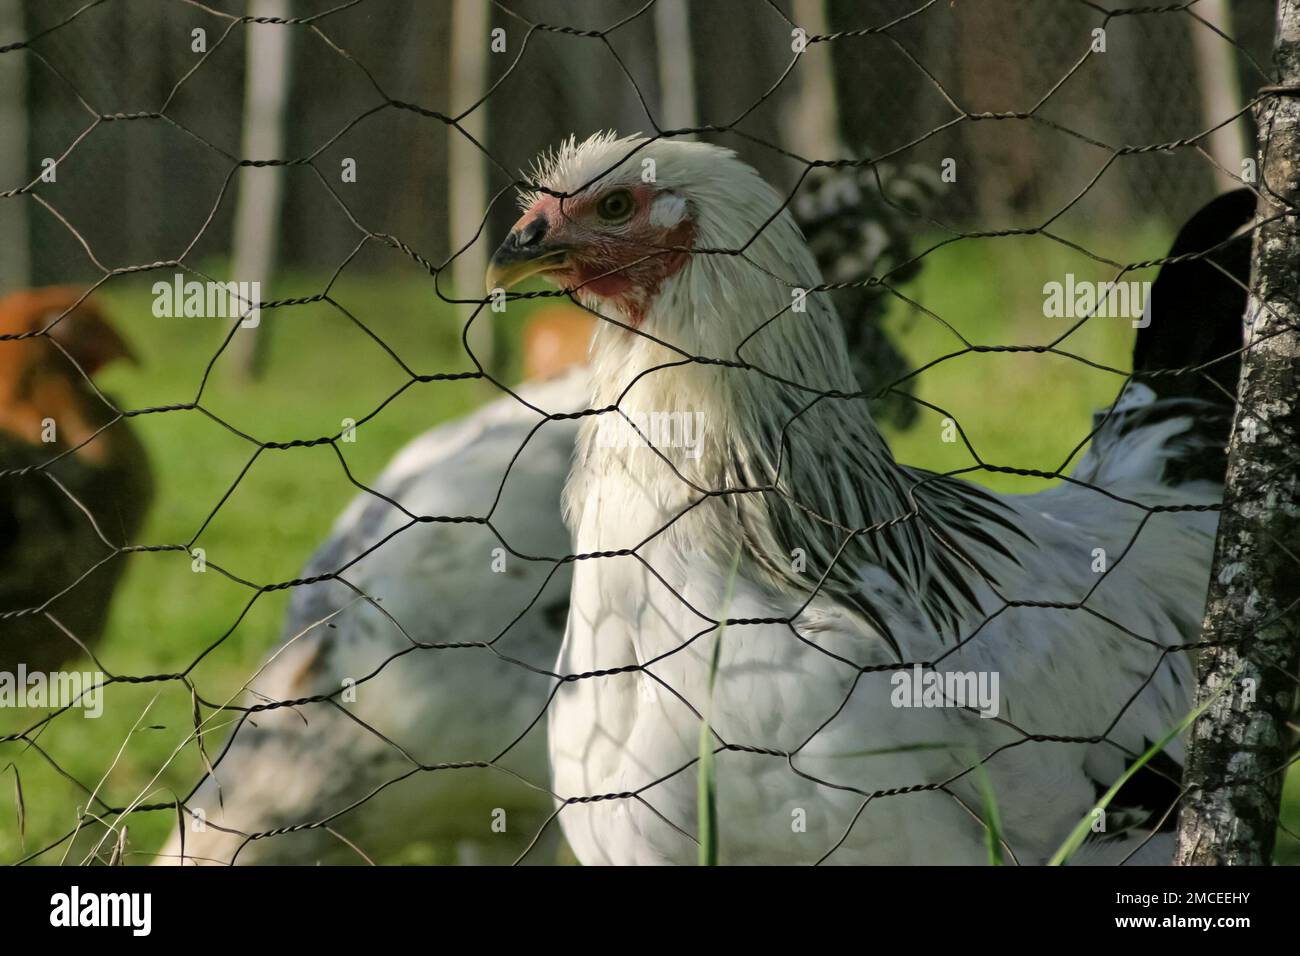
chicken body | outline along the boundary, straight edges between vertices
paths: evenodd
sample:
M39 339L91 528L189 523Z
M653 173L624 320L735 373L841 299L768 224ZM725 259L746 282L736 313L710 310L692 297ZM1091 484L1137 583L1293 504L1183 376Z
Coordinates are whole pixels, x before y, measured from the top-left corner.
M14 293L0 301L0 332L15 335L48 332L0 342L0 555L0 671L14 672L20 663L30 672L48 672L82 653L81 645L93 646L103 632L111 600L126 563L115 550L134 542L153 496L153 479L143 444L107 397L97 393L90 379L105 363L131 354L93 300L76 288L61 287Z
M418 772L369 797L371 790L412 770L411 761L352 719L362 719L426 763L481 760L495 754L544 710L552 685L482 649L420 650L390 661L342 707L319 703L255 714L236 732L228 754L189 802L214 825L185 835L186 861L279 864L362 861L362 855L323 827L310 827L247 843L243 835L319 822L356 805L330 826L376 859L400 858L410 843L422 844L444 862L509 862L520 856L551 813L551 797L499 771L475 768ZM343 575L360 590L375 596L414 639L425 642L487 640L534 597L549 566L510 559L506 573L488 574L481 555L498 543L482 525L422 524L384 540L410 520L404 513L363 492L342 517L301 577L330 573L365 552ZM499 513L519 526L533 554L568 555L573 547L560 515L560 492L569 469L577 422L552 422L530 439L519 462L510 463L539 417L511 398L503 398L457 423L435 429L411 443L380 477L376 490L423 514L484 514L508 468L512 473ZM346 676L370 672L411 645L398 628L341 583L328 581L297 588L284 630L284 640L254 683L247 705L335 693ZM843 282L910 259L907 225L891 203L908 200L916 173L893 177L895 192L888 203L829 172L799 217ZM566 303L531 312L523 342L528 379L523 398L552 412L584 409L590 388L585 372L563 372L585 361L595 317ZM558 568L538 603L498 643L499 652L552 672L566 620L571 563ZM880 288L844 290L856 358L883 379L902 376L902 360L871 322L880 311ZM532 784L550 783L542 720L501 762ZM560 829L552 820L525 862L552 862ZM506 809L508 833L485 830L491 809ZM176 836L163 851L159 862L178 862L182 845Z
M717 830L723 863L977 863L987 859L981 776L988 775L1008 855L1022 863L1044 863L1126 766L1187 714L1193 686L1185 645L1198 634L1209 571L1231 401L1134 382L1103 421L1069 483L1035 495L998 495L956 478L897 464L859 397L834 309L814 288L822 278L781 197L730 152L705 144L602 136L565 144L543 162L519 223L493 259L489 283L541 272L605 315L592 345L593 408L618 410L584 420L564 501L577 553L570 616L558 670L566 676L549 713L552 766L566 836L582 863L691 863L697 858L700 741L716 753ZM1233 307L1198 315L1161 312L1159 289L1138 349L1159 369L1169 340L1228 345L1197 360L1233 355L1244 302L1238 285ZM1095 862L1168 850L1139 829L1158 824L1160 808L1139 795L1113 803L1105 832L1087 848ZM611 441L610 420L653 421L657 415L700 422L701 442L640 432L639 440ZM1176 795L1181 743L1168 745L1157 784ZM946 688L938 697L907 693L929 674ZM1225 241L1250 212L1231 200ZM658 179L646 187L636 171L652 160Z
M721 860L733 864L873 863L983 863L988 861L978 778L969 769L985 756L1006 840L1020 863L1043 863L1130 760L1176 724L1190 706L1193 679L1186 654L1163 657L1163 648L1195 639L1213 544L1214 515L1153 518L1123 560L1130 572L1104 581L1088 602L1091 613L1020 606L1009 611L991 587L976 585L978 605L965 617L960 644L934 630L881 573L862 568L862 587L874 590L909 662L937 661L940 674L997 675L996 720L957 706L898 707L896 675L912 676L875 632L837 599L766 587L744 561L734 582L725 562L703 564L693 543L714 529L685 517L629 558L583 562L575 571L570 627L557 670L564 674L602 674L634 666L641 670L565 683L554 705L550 730L556 792L562 797L636 793L637 798L565 805L560 818L578 859L587 864L692 864L697 860L699 716L708 714L716 754ZM1092 553L1123 554L1142 517L1132 509L1068 486L1015 504L1007 513L1022 538L1012 557L980 548L971 554L1011 601L1078 603L1099 582ZM575 531L580 551L617 551L667 528L691 501L651 501L640 487L605 479L588 500ZM1153 504L1212 504L1212 489L1163 493L1135 477L1108 489ZM1106 734L1116 716L1115 746L1026 742L1026 733L1089 737ZM700 615L737 620L789 619L793 624L734 624L721 633ZM715 642L720 642L719 667L710 687ZM1137 844L1129 842L1104 859L1118 860ZM1181 743L1168 751L1181 761Z
M281 644L250 684L247 706L326 695L331 699L254 713L237 728L215 768L185 803L191 814L202 810L204 827L184 833L185 863L304 864L393 860L417 843L434 862L491 863L554 862L559 828L542 829L551 811L543 713L553 683L553 664L567 606L570 565L555 563L569 551L557 504L577 428L572 420L542 422L542 415L507 395L463 419L428 431L403 449L368 491L357 496L302 574L304 579L337 572L349 583L327 579L295 589ZM523 400L552 414L582 408L588 388L582 369L518 390ZM492 527L473 522L413 522L413 516L490 516ZM181 862L182 842L178 833L158 857L161 863ZM249 842L247 836L283 828L294 830Z

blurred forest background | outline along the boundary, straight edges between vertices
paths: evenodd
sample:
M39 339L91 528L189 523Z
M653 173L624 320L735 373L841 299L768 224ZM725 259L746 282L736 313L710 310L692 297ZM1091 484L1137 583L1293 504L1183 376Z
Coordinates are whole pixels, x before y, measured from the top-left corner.
M0 200L0 295L31 285L101 282L107 271L182 260L216 279L261 280L264 301L316 296L327 288L338 306L316 301L263 311L260 330L236 335L206 376L203 407L259 442L315 438L381 407L345 452L356 479L371 480L404 441L490 397L484 382L433 382L413 387L392 357L351 320L354 316L420 373L472 371L460 334L475 307L444 299L480 297L484 261L517 214L510 185L542 150L571 134L706 126L783 190L796 185L806 159L883 158L934 170L954 158L958 177L915 224L918 251L958 233L1038 226L1065 206L1054 233L1118 263L1161 257L1178 223L1231 180L1254 150L1250 116L1229 123L1266 79L1273 31L1272 2L1203 0L1188 12L1113 17L1080 0L433 0L98 0L0 0L0 49L24 39L30 44L0 53L0 193L35 182L32 190ZM140 544L195 542L215 561L259 585L292 580L355 490L328 447L255 457L256 446L193 409L133 418L156 469L157 500ZM172 753L192 725L188 691L175 683L118 686L102 720L57 719L41 732L39 752L16 740L0 747L0 771L17 766L27 799L0 785L0 861L55 860L91 785L114 807L184 793L203 771L194 747ZM132 554L99 658L114 674L170 674L202 659L193 676L211 700L234 694L276 638L286 592L251 590L221 576L192 574L187 554ZM977 344L1048 342L1070 323L1042 317L1042 285L1066 275L1110 280L1117 270L1042 235L951 243L924 256L918 276L884 319L885 329L916 366L955 349L940 317ZM1051 470L1087 431L1090 411L1114 398L1117 377L1051 355L967 355L920 376L920 397L954 410L986 461ZM97 292L143 362L101 375L105 389L124 409L192 402L229 328L225 322L152 316L150 285L178 271L166 265L112 275ZM902 460L939 469L970 464L966 450L938 442L938 416L926 413L889 436ZM509 381L520 374L516 331L529 309L512 307L493 329L475 320L474 352ZM1070 341L1086 357L1128 368L1133 333L1127 321L1091 322ZM132 854L154 850L174 818L170 812L132 815ZM1178 142L1219 126L1197 146L1125 155L1106 167L1114 147ZM367 235L390 237L434 265L469 245L437 282L410 254ZM849 33L793 54L792 24L814 34ZM1105 22L1107 50L1071 72ZM1033 490L1034 482L1011 476L977 477L1008 490ZM33 717L0 712L0 734L19 732ZM292 26L241 22L243 16L316 19ZM960 116L1034 110L1033 122ZM491 92L460 124L482 150L442 119L461 114ZM58 159L56 181L36 182L46 158ZM240 169L237 159L310 161ZM887 34L851 35L898 20ZM1140 0L1107 0L1113 10L1140 6ZM1281 857L1300 858L1284 838Z
M58 199L93 246L123 266L172 257L212 214L194 255L225 255L235 237L237 195L212 208L232 164L196 136L236 157L249 136L247 102L280 86L282 157L312 157L333 185L343 157L355 158L359 173L345 198L368 228L400 237L435 262L470 238L453 230L452 172L468 177L459 135L437 119L382 105L385 97L455 116L500 79L490 99L465 122L493 159L482 163L489 197L508 184L547 143L604 128L649 131L651 115L664 127L738 123L738 131L816 159L882 156L955 119L954 102L970 112L1028 110L1047 94L1087 50L1099 13L1075 0L713 0L664 0L601 40L545 31L529 34L530 22L598 31L639 11L645 0L517 0L495 3L301 0L217 1L110 0L35 41L29 55L3 57L1 169L5 183L23 182L43 157L60 157L89 126L86 104L105 115L165 109L170 121L109 122L77 146L60 172ZM1262 81L1252 63L1268 64L1272 30L1271 3L1216 0L1195 6L1237 40L1237 49L1190 16L1149 15L1114 18L1107 27L1107 48L1048 98L1036 114L1110 145L1163 143L1189 137L1225 120ZM934 164L955 157L962 173L939 218L963 229L993 229L1030 222L1065 203L1100 166L1106 151L1037 123L963 122L907 150L908 161ZM1179 220L1215 189L1214 167L1190 150L1124 158L1084 200L1081 216L1121 229L1155 219ZM280 263L289 268L332 271L355 244L357 233L308 169L285 169L277 234ZM97 277L64 225L26 204L6 203L2 286ZM0 40L40 35L84 5L85 0L0 3ZM791 75L759 103L791 64L791 20L812 32L850 31L882 25L925 6L923 12L881 34L810 46ZM772 181L789 188L802 170L773 151L750 145L745 154ZM312 16L341 5L309 30L234 25L228 15ZM1251 123L1233 123L1220 160L1237 172ZM452 41L458 30L478 35L504 29L504 52ZM488 234L497 237L512 218L512 201L496 203ZM252 72L248 70L250 39L272 34ZM210 55L193 53L190 32L206 29ZM1112 0L1114 10L1139 4Z

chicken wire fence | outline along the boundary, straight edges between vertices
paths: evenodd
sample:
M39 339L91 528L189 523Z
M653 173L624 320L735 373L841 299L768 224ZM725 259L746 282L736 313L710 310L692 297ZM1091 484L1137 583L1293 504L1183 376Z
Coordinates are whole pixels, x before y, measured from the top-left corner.
M193 401L148 407L117 408L101 395L114 414L110 424L156 416L205 416L255 448L249 464L210 511L204 528L224 506L262 453L322 446L330 448L349 483L374 500L405 515L401 529L327 570L290 580L263 583L247 580L222 564L219 556L201 556L207 569L248 590L250 598L235 623L182 670L170 673L115 673L102 666L106 691L122 685L178 683L193 700L194 727L178 749L201 749L205 771L191 789L160 801L152 784L134 800L123 803L108 799L104 785L92 783L62 765L58 753L47 751L40 738L51 724L75 712L75 703L56 709L20 732L0 737L0 742L15 750L34 753L85 794L85 806L65 809L72 820L62 838L24 852L18 862L46 861L67 850L80 835L91 833L95 843L86 860L115 862L121 859L128 818L141 814L175 814L181 836L195 833L192 802L206 778L221 776L223 760L234 742L263 716L282 710L301 715L305 727L316 721L327 732L336 727L318 714L340 714L348 728L358 729L392 755L404 768L368 785L362 796L344 798L326 813L250 833L224 823L218 807L206 807L201 825L236 836L236 861L247 857L247 847L285 839L310 830L327 833L359 859L367 860L364 841L347 838L343 824L388 790L401 787L414 777L453 775L475 771L500 774L555 800L554 807L527 840L519 857L532 863L545 834L554 834L566 809L579 804L609 801L635 801L691 842L699 842L688 822L670 820L655 808L655 790L671 778L700 772L701 756L685 762L674 771L630 792L553 794L548 778L522 779L508 766L510 754L526 740L544 734L548 710L556 692L565 683L605 680L620 674L634 673L655 682L660 689L704 722L704 702L689 700L655 672L654 662L634 662L616 670L566 674L512 657L506 650L511 627L534 609L548 581L577 562L640 558L637 547L598 553L536 555L520 549L495 529L493 511L476 515L411 513L397 498L370 487L353 477L346 457L345 432L280 442L257 440L203 404L209 376L254 308L273 314L310 303L326 303L387 352L409 377L396 393L354 424L362 430L399 394L412 387L452 381L480 380L534 411L537 421L528 439L548 424L592 416L621 415L658 455L658 450L617 404L571 413L536 407L484 367L470 346L474 327L490 321L494 299L451 295L442 283L454 260L474 243L484 241L490 214L517 189L532 189L566 199L575 193L555 193L544 185L514 176L489 150L474 142L486 159L512 180L510 188L495 193L478 232L445 259L426 255L397 236L369 229L322 166L321 154L369 114L344 118L337 133L317 148L295 158L242 157L174 119L167 110L174 97L237 30L284 29L310 31L338 57L340 67L361 72L381 102L368 112L403 111L448 128L451 133L472 140L462 124L490 101L502 82L518 68L531 41L546 34L564 37L567 42L600 45L623 70L625 82L645 103L635 77L612 42L622 30L652 13L656 0L650 0L626 17L600 29L531 21L505 4L498 6L520 30L508 70L474 104L455 114L391 96L364 63L348 51L346 38L331 31L331 22L343 11L369 3L365 0L352 0L310 15L291 17L235 16L193 3L226 24L210 48L175 85L159 108L103 112L69 84L87 118L87 125L56 158L61 163L104 128L123 123L169 124L228 164L228 172L212 205L214 214L243 167L302 167L310 171L348 219L356 234L355 246L337 266L325 288L315 295L256 302L243 300L244 313L231 322L229 331L204 371ZM931 519L914 503L913 492L925 483L982 472L1075 484L1114 498L1112 491L1072 476L1069 468L1101 428L1116 414L1119 392L1140 377L1137 373L1094 361L1072 351L1065 342L1081 328L1096 321L1099 302L1048 344L978 344L965 338L956 326L901 290L899 283L936 250L958 243L1026 236L1065 245L1114 271L1113 282L1119 283L1132 273L1166 264L1203 259L1211 250L1134 262L1118 262L1084 248L1052 228L1057 221L1092 192L1110 171L1141 155L1192 156L1211 169L1257 191L1253 178L1243 178L1244 168L1226 168L1205 146L1213 131L1251 112L1263 93L1242 104L1233 116L1215 117L1213 123L1194 135L1165 141L1134 144L1105 142L1062 121L1044 117L1044 110L1097 53L1095 30L1105 30L1123 18L1141 18L1149 31L1195 21L1204 29L1220 32L1199 16L1196 1L1119 9L1084 0L1073 5L1070 13L1085 20L1089 29L1074 38L1076 47L1067 62L1053 63L1035 57L1036 68L1056 75L1048 87L1020 109L979 112L968 110L918 55L896 37L901 28L950 5L942 0L924 0L900 15L874 22L870 10L861 11L862 27L830 33L801 32L786 7L770 1L755 5L786 23L794 40L784 70L770 87L754 93L747 108L723 122L702 123L686 128L663 128L647 104L642 119L651 139L729 135L741 152L778 155L799 168L798 182L786 195L784 208L793 206L827 170L860 170L864 181L873 184L888 207L917 221L917 225L941 233L943 238L883 270L827 282L805 291L811 295L869 291L918 311L923 320L940 324L958 343L951 351L920 369L902 371L882 387L851 393L817 390L798 383L788 383L806 393L809 406L823 401L843 402L897 398L949 419L972 463L966 467L921 479L907 492L914 506L905 513L885 515L866 527L841 527L832 515L812 515L808 518L837 526L843 537L830 565L808 584L807 593L795 613L763 620L727 618L726 609L691 609L703 619L698 633L683 636L679 650L723 630L771 624L787 628L794 639L816 649L816 642L800 631L800 614L823 589L834 589L836 564L855 541L889 534L890 529L915 521L926 528ZM511 608L511 621L493 637L479 641L457 640L453 633L444 641L409 640L409 645L337 689L285 699L251 698L243 702L208 699L194 674L205 659L220 653L246 612L264 594L329 582L339 583L353 592L355 600L386 616L382 595L374 596L349 581L349 568L419 524L478 525L489 530L510 559L547 568L544 584L524 607ZM1066 143L1084 144L1106 157L1064 204L1035 225L984 230L956 229L943 217L893 201L885 176L944 130L976 124L1047 130ZM880 38L909 63L915 74L942 100L948 115L926 133L871 155L834 158L808 157L745 129L745 120L796 74L805 51L825 44L848 43L868 37ZM943 408L912 393L910 386L917 376L942 363L980 353L1025 353L1054 356L1087 365L1113 375L1116 385L1116 403L1096 417L1092 430L1082 435L1058 467L1047 471L983 459L962 426L962 409ZM463 653L485 654L547 682L550 689L535 715L513 728L502 746L482 753L477 760L431 761L418 759L379 730L349 712L347 703L385 672L410 665L410 654L425 655ZM330 294L335 281L363 249L378 245L414 263L428 275L430 294L468 311L462 338L474 372L416 372L377 333ZM847 789L859 796L858 810L842 821L840 836L813 855L816 862L832 861L869 804L925 792L939 793L956 802L970 816L972 828L988 828L986 816L957 792L956 783L982 774L982 768L1008 749L1042 743L1064 746L1111 745L1131 762L1141 755L1108 736L1172 655L1189 654L1218 642L1198 639L1168 646L1114 621L1110 623L1128 638L1151 646L1156 661L1117 714L1098 715L1099 732L1088 736L1053 733L1051 727L1023 727L1003 714L993 718L1017 736L1014 742L977 757L947 779L872 791L812 776L813 783L828 789ZM176 258L121 267L107 267L75 224L75 211L63 209L38 177L0 193L5 202L34 202L74 238L100 276L83 300L101 286L121 277L160 271L180 271L205 282L221 281L187 262L188 253L213 220L210 215L190 244ZM1152 518L1177 511L1218 511L1220 506L1197 503L1150 505L1126 498L1122 503L1142 514L1124 551L1108 565L1085 595L1074 601L1036 600L1030 595L1004 595L989 581L1002 604L962 634L950 653L978 639L987 622L1015 608L1045 608L1061 614L1096 614L1088 604L1094 593L1109 576L1123 573L1123 559ZM202 528L186 543L129 544L96 527L95 532L107 552L90 558L85 574L37 606L4 609L0 621L41 615L63 630L53 605L69 596L102 566L130 555L154 555L144 560L196 561ZM790 773L809 774L798 766L801 751L813 742L815 734L797 749L772 748L763 740L727 740L711 727L711 755L735 753L786 764ZM0 48L0 56L27 55L58 76L61 68L40 53L40 39L70 26L106 0L92 0L47 30ZM750 488L698 489L699 500L732 495L779 495L799 506L797 493L782 486L779 474ZM68 448L44 463L0 471L6 483L48 480L65 495L70 495L50 473L51 466L78 449ZM1171 786L1175 798L1152 816L1153 832L1172 818L1186 792L1174 768L1152 764L1151 769ZM861 665L826 652L837 664L860 677L873 672L942 666L943 660L901 660L885 665ZM773 375L743 359L738 348L733 355L683 355L683 361L728 367L736 374ZM1233 399L1210 373L1220 363L1242 353L1237 349L1192 366L1163 370L1158 374L1196 376ZM617 321L585 307L571 291L552 290L507 294L507 303L546 297L561 298L607 322ZM38 331L0 335L9 342L39 338L52 341L51 333L71 311L71 307ZM1269 72L1229 36L1221 37L1241 53L1259 87L1271 83ZM690 249L688 255L744 257L748 243L741 248ZM363 769L345 762L323 770L326 777L349 777ZM499 501L515 458L498 478L496 496ZM794 313L789 309L765 318L760 328ZM231 736L215 747L219 727L232 726ZM313 628L331 628L331 614L313 623ZM390 626L405 635L404 623L387 616ZM105 755L113 754L117 741L102 741ZM564 623L552 620L557 647ZM226 788L239 788L245 781L225 779ZM77 365L78 374L93 389L89 375ZM1005 844L1002 849L1015 861L1015 848ZM265 799L274 801L276 787L271 787ZM75 360L60 346L64 358L76 366ZM783 210L772 209L769 224ZM1257 417L1266 424L1268 417L1262 409ZM1134 97L1148 96L1150 91L1136 91ZM972 719L981 719L976 711L968 707ZM369 758L368 753L356 756L357 763ZM828 716L838 709L828 701ZM764 281L785 281L765 274ZM22 827L21 795L18 826Z

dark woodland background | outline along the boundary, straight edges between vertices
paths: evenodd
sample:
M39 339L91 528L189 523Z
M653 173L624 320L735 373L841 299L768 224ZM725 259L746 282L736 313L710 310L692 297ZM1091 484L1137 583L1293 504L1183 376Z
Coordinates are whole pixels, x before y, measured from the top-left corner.
M814 45L806 57L829 60L846 156L880 155L910 142L956 115L934 82L970 111L1030 109L1085 51L1099 14L1074 0L943 0L892 32L932 79L884 35ZM89 123L73 89L104 113L156 110L198 58L190 49L189 30L204 26L211 46L228 22L184 1L124 0L94 9L35 44L42 59L27 58L24 92L9 86L2 109L28 116L27 167L63 152ZM656 116L661 104L659 75L681 61L656 45L655 18L647 13L608 37L636 86L601 42L549 32L533 33L519 63L487 103L485 146L506 170L516 175L540 148L574 132L650 129L637 92ZM77 229L112 246L114 266L173 257L207 216L230 163L173 125L119 121L80 144L66 163L63 204L77 212ZM1092 62L1051 96L1038 114L1109 144L1148 144L1186 138L1225 118L1206 114L1190 17L1132 16L1111 21L1104 69ZM942 219L966 228L992 229L1029 220L1063 204L1100 166L1106 152L1039 124L967 121L934 136L906 153L909 161L935 164L950 155L962 164L961 184L946 197ZM385 108L349 128L318 160L326 172L353 156L361 172L348 197L374 230L392 233L436 262L449 253L446 193L449 130L442 122L408 111ZM787 15L798 21L792 0L712 0L689 5L689 43L700 124L727 124L776 81L791 60ZM369 70L390 97L448 113L465 108L450 89L451 2L376 0L330 16L320 23L323 32ZM313 153L382 99L360 70L307 30L293 30L286 146L293 158ZM1082 213L1120 223L1146 218L1181 219L1214 189L1213 169L1203 157L1188 151L1127 158L1107 172L1105 187L1084 198ZM199 72L182 84L166 114L231 154L240 155L246 31L235 29ZM355 230L341 214L321 214L330 201L308 169L297 168L286 177L279 252L285 264L310 269L334 268L355 243ZM640 8L642 0L512 0L489 10L490 25L507 30L507 52L487 58L490 82L508 71L528 28L503 8L540 23L600 30ZM0 286L95 277L74 240L54 217L31 212L26 230L33 254L25 271L10 261ZM802 66L738 127L749 135L797 149L807 95ZM1261 83L1246 54L1267 66L1272 30L1271 3L1231 2L1231 32L1245 51L1235 56L1236 81L1247 96ZM922 5L916 0L828 0L817 3L831 32L879 25ZM0 42L42 31L81 6L84 0L9 2ZM221 253L230 247L233 202L224 202L195 253ZM800 167L769 150L751 149L748 157L777 183L792 185ZM338 5L331 0L294 0L292 15L307 16ZM513 213L511 202L498 202L491 234L498 235ZM209 9L242 15L243 2L212 0ZM491 192L510 182L505 171L489 167Z

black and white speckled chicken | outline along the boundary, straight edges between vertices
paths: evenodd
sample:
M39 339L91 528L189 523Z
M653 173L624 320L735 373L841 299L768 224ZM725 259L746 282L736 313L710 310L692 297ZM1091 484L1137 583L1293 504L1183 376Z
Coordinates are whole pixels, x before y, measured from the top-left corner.
M914 278L921 268L914 256L914 238L942 186L931 168L914 165L897 168L883 162L875 167L814 168L803 182L790 210L819 266L825 284L843 285L829 294L842 321L854 370L859 382L879 385L896 382L910 370L904 356L886 333L881 322L893 299L881 284L864 284L869 277L886 278L894 288ZM918 406L908 398L914 383L909 378L897 387L905 394L889 393L873 404L877 418L904 428L915 420Z

